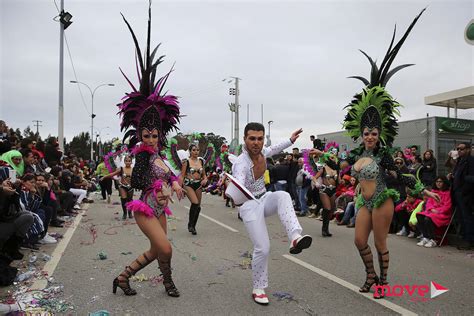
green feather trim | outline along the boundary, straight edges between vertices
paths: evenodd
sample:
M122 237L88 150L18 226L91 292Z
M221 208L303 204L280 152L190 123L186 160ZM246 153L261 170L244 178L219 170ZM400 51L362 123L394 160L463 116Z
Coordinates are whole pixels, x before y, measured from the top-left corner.
M317 161L321 164L326 164L327 162L333 154L326 152L327 153L323 153L323 155L318 158L320 159ZM337 164L337 161L336 162Z
M168 142L168 144L166 148L160 154L164 155L173 168L179 171L181 170L181 166L180 166L176 163L176 159L179 159L178 155L177 157L177 152L173 153L173 151L177 149L176 147L178 143L177 139L175 138L171 138Z
M407 190L410 195L415 196L420 196L423 191L425 190L425 186L421 181L419 176L421 168L420 167L417 171L416 176L415 176L411 174L402 174L403 176L413 178L417 181L416 182L413 189L407 187Z
M365 201L362 195L363 194L359 194L357 197L356 201L356 205L355 203L357 209L359 209L365 205Z
M379 208L387 199L391 198L395 202L399 200L400 199L400 195L398 191L394 189L385 189L385 190L381 192L378 196L375 197L373 204L373 208ZM366 202L362 195L363 194L359 194L356 200L356 207L359 209L363 206L367 204L367 200Z

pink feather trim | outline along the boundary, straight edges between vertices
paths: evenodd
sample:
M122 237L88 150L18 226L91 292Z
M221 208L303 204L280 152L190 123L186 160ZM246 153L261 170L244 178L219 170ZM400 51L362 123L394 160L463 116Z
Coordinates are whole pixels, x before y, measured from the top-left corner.
M141 152L147 152L150 154L154 154L157 152L154 148L143 143L133 148L132 153L134 155L136 155Z
M311 157L309 155L310 150L303 150L303 164L304 168L311 176L315 176L316 174L316 173L313 169L310 162Z
M168 206L167 205L164 209L164 213L168 216L171 216L173 214Z
M339 149L339 144L337 142L333 141L329 142L328 142L325 147L324 151L326 152L330 150L331 148L335 148Z
M160 191L162 190L163 180L159 179L158 179L154 181L151 187L152 190L156 192L156 191Z
M126 206L127 209L134 212L140 212L144 214L148 217L152 217L154 216L154 212L152 208L142 201L140 200L134 200L132 201L127 203Z
M110 161L111 157L113 159L119 155L129 150L128 149L126 146L124 148L118 151L112 152L112 151L108 153L108 154L104 156L104 163L109 173L111 173L115 171L111 164L110 165Z

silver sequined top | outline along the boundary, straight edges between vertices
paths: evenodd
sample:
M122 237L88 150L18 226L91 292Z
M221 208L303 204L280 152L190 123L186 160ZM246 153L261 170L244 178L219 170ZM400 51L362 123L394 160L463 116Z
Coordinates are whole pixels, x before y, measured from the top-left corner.
M264 179L263 174L259 179L255 179L254 175L253 170L254 165L247 151L243 145L243 150L242 154L238 156L232 167L232 173L235 178L242 184L256 197L261 197L266 191ZM262 153L265 158L270 157L281 152L283 150L291 146L292 142L290 140L271 146L262 148Z

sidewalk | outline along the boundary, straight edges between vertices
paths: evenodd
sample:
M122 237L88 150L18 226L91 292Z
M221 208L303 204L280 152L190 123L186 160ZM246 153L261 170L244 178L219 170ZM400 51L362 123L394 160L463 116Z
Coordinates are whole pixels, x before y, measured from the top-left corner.
M47 232L59 241L55 244L45 244L41 245L40 250L34 250L22 248L19 251L24 254L24 259L13 261L11 266L16 267L18 271L17 277L13 285L0 288L0 314L12 312L21 310L30 313L38 313L42 314L46 312L59 313L71 312L73 308L67 302L62 296L63 286L55 281L53 274L56 267L74 232L79 225L83 217L85 217L90 204L84 203L82 209L77 216L66 218L63 228L49 227Z

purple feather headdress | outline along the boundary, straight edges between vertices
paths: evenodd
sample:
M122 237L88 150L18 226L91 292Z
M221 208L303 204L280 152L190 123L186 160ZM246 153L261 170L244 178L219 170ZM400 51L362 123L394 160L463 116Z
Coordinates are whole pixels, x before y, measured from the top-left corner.
M151 131L156 128L159 132L159 142L162 147L167 145L166 136L173 129L178 130L177 124L179 123L180 113L177 96L171 95L167 95L163 90L165 84L170 74L174 70L172 69L155 83L156 70L158 65L163 62L163 55L154 61L155 54L160 44L150 53L151 23L151 0L149 6L149 11L146 54L143 57L136 37L130 25L123 15L122 16L130 31L136 48L136 64L140 85L138 91L121 69L119 69L131 87L133 91L127 94L122 99L122 103L118 104L119 110L118 114L122 117L121 130L126 132L123 138L123 143L129 138L129 147L131 148L141 141L141 131L144 129Z

